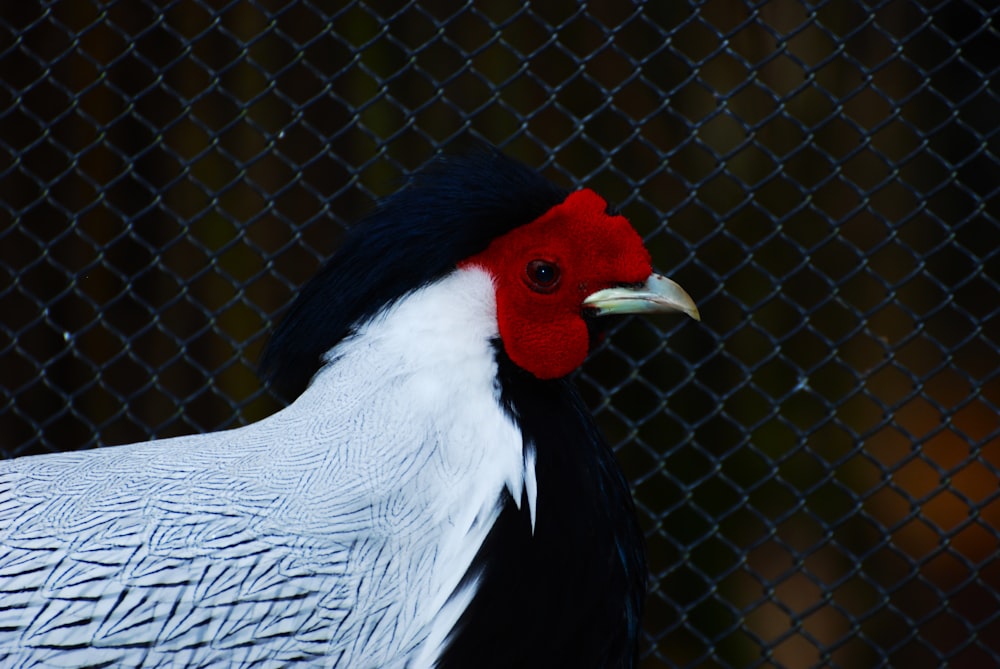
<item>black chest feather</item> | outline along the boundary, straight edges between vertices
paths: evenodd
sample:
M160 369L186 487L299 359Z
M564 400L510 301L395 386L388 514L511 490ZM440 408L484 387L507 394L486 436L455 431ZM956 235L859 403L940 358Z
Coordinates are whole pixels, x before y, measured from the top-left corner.
M500 351L499 358L503 402L519 424L528 443L534 444L537 460L536 524L533 533L526 502L518 509L511 498L504 501L504 509L477 556L467 578L479 577L478 593L461 618L438 665L439 669L519 667L632 668L637 662L637 642L646 575L642 539L628 487L611 453L571 384L564 380L540 381L518 369Z

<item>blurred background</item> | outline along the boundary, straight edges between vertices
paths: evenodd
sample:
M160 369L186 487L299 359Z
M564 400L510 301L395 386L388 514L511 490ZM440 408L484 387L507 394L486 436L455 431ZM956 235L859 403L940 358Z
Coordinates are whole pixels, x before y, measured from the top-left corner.
M567 187L588 185L618 204L647 240L657 267L686 287L701 307L702 323L671 317L625 321L576 378L631 479L647 538L652 570L642 667L986 667L1000 664L1000 417L1000 90L1000 32L994 2L734 1L358 2L25 0L0 4L0 450L5 457L105 445L229 427L262 418L280 406L254 375L260 346L297 289L337 247L342 231L435 155L473 137L491 142Z

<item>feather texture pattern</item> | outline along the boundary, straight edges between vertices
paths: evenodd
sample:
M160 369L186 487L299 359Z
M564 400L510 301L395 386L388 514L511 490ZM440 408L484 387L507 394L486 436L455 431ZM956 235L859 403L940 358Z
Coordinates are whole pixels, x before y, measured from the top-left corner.
M455 271L389 304L333 349L308 389L291 405L261 422L228 431L109 448L0 462L0 666L280 666L295 662L350 668L431 667L478 584L466 574L507 499L526 500L534 515L535 473L527 471L521 432L501 405L493 343L497 336L494 286L485 271L469 268Z

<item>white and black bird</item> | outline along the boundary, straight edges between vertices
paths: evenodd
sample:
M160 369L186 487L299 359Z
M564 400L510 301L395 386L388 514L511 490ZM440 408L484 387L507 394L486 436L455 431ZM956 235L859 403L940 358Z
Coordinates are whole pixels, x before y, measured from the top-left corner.
M284 667L298 664L357 669L580 667L634 667L646 576L642 538L626 481L567 375L583 363L601 315L675 310L698 317L693 301L676 284L654 273L639 234L590 189L568 193L491 148L436 162L349 232L343 246L297 297L265 352L264 371L295 400L263 421L227 431L0 462L0 667Z

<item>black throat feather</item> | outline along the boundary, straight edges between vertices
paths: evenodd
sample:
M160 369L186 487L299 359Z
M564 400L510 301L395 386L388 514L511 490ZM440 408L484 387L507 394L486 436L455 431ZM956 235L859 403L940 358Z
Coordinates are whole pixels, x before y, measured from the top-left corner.
M517 367L496 343L502 404L521 428L525 441L535 447L537 488L535 527L532 531L527 504L515 505L508 495L500 515L468 572L467 579L477 578L477 593L458 623L436 668L441 669L479 668L488 669L568 667L602 669L630 669L637 664L641 614L646 588L644 544L629 488L610 450L571 381L564 379L542 381Z

